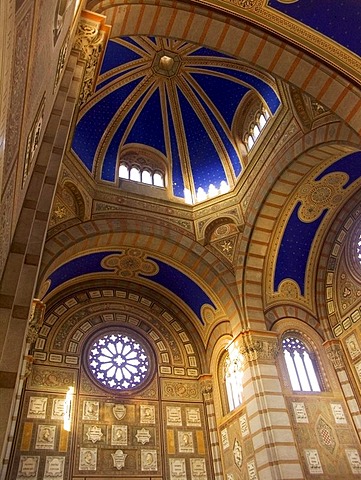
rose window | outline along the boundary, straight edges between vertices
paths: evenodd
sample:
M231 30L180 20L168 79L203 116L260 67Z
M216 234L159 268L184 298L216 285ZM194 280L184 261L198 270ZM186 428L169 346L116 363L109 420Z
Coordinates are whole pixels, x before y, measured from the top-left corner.
M88 358L88 366L95 380L104 386L112 389L121 390L125 390L134 388L138 386L147 378L149 371L149 359L145 350L139 341L126 334L115 333L105 334L95 340L89 349Z

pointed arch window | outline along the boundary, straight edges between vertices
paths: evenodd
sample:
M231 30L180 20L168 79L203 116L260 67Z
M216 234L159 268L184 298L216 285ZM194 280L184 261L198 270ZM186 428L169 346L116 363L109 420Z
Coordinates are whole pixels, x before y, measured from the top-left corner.
M312 392L321 392L320 382L317 365L314 353L307 348L304 342L295 336L288 336L283 339L282 346L286 364L293 391Z

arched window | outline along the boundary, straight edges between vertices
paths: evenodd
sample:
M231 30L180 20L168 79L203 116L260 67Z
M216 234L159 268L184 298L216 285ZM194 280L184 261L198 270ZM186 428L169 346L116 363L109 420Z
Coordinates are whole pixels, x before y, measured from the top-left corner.
M142 183L148 184L152 184L152 178L151 174L148 170L144 170L142 173Z
M130 171L130 180L136 181L139 182L141 181L141 175L139 169L136 167L132 167Z
M223 377L226 393L228 404L228 408L230 412L242 404L243 381L243 366L244 362L243 356L239 353L237 349L233 349L228 352L225 358L223 366Z
M119 177L125 179L129 179L129 172L128 168L125 164L121 164L119 168Z
M164 187L164 177L161 173L157 172L155 172L153 178L153 182L155 186Z
M282 347L293 391L312 392L321 392L319 377L318 379L317 365L314 354L306 346L300 339L295 336L288 336L283 339Z
M253 129L253 136L255 140L257 139L260 134L260 130L258 126L259 125L255 125Z

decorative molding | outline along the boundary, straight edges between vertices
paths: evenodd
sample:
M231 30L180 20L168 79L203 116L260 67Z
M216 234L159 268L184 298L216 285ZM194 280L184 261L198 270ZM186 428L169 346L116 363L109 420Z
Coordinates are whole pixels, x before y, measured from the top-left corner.
M101 21L95 21L86 17L81 17L79 22L75 40L74 49L80 51L80 58L86 62L85 69L79 100L79 105L81 106L86 103L88 99L93 93L98 71L100 66L102 56L107 38L107 29L103 30L104 26Z

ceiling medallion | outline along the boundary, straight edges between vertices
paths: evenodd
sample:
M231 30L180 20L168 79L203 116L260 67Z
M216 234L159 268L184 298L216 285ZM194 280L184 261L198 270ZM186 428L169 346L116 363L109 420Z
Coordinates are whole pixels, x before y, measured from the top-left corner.
M170 77L175 76L178 72L181 64L181 60L179 55L173 52L166 50L162 50L157 52L154 58L152 66L153 71L158 74L163 76Z

